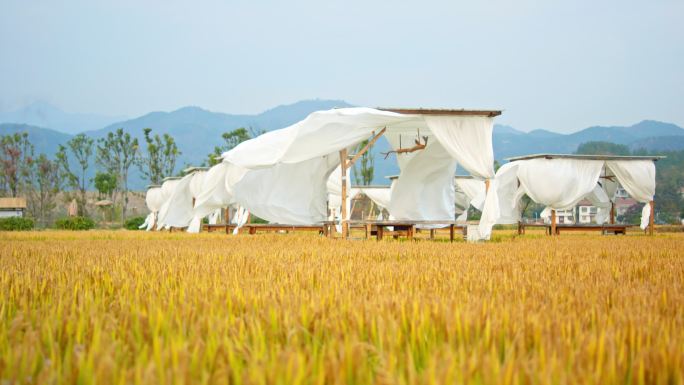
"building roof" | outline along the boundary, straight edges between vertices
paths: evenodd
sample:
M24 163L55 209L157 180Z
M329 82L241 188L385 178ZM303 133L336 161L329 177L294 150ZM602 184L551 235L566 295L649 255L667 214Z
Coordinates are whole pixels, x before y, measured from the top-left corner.
M4 198L0 198L0 209L26 209L27 205L26 198L22 197L6 197Z
M607 155L591 155L569 154L543 154L534 154L515 157L507 158L504 160L513 161L544 158L545 159L572 159L595 160L648 160L657 161L666 157L664 156L629 156Z
M390 108L378 107L375 109L403 114L426 115L443 115L470 116L474 115L479 116L486 116L493 117L501 115L502 111L500 110L472 109L446 109L424 108Z

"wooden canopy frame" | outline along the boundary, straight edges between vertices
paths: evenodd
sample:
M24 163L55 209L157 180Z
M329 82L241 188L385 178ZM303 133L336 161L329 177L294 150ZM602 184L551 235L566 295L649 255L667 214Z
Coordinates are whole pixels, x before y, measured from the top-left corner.
M595 155L573 154L533 154L529 155L506 158L508 162L535 159L567 159L590 160L599 160L603 161L618 160L636 161L637 160L649 160L655 162L666 157L664 156L630 156L608 155ZM654 234L655 201L649 201L650 213L649 224L647 229L649 236ZM551 209L551 236L557 235L557 226L556 209ZM610 220L610 224L615 226L615 206L611 199ZM611 180L616 176L610 176L604 175L599 178ZM521 183L518 180L518 185Z

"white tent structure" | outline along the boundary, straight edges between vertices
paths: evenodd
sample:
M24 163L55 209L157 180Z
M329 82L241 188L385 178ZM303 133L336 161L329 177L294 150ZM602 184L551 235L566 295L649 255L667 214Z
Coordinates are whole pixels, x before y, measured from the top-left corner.
M655 161L663 157L657 156L620 156L538 154L507 159L511 161L500 168L491 184L491 188L486 198L479 230L481 236L488 237L494 224L509 224L518 223L521 218L519 203L523 196L527 195L535 202L546 205L551 211L551 226L555 228L555 210L567 209L574 206L581 200L587 197L603 208L607 208L607 202L614 202L618 183L637 201L645 204L642 211L641 228L653 232L654 199L656 183Z
M146 218L143 224L139 227L140 229L144 228L148 231L153 230L157 222L157 216L160 209L163 203L163 196L161 186L155 185L150 185L147 189L145 201L147 207L150 212Z
M325 221L327 217L328 179L333 170L340 165L341 202L347 198L347 170L369 147L350 157L348 153L366 138L371 145L383 134L396 152L401 173L390 193L389 210L397 219L454 221L454 197L453 176L457 163L481 180L494 178L492 140L493 119L500 111L344 108L312 113L303 120L289 127L267 133L243 143L222 155L223 161L213 176L217 178L205 183L196 203L196 215L213 211L217 203L236 202L256 215L273 223L306 225ZM342 205L343 236L347 236L348 211L346 205Z
M166 223L163 219L166 215L169 210L170 205L171 201L170 200L176 188L180 182L181 177L168 177L164 179L160 188L160 199L162 203L159 210L157 217L157 222L156 229L159 230L171 227L170 225Z

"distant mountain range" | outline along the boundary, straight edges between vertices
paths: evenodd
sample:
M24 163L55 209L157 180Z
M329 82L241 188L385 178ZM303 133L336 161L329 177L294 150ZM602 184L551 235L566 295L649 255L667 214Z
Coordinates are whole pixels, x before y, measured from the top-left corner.
M646 120L631 126L596 126L587 128L571 134L561 134L545 130L536 130L526 133L507 126L496 125L494 129L493 142L495 156L499 160L514 156L537 153L574 153L580 144L591 141L603 141L627 145L632 149L639 149L644 148L648 150L659 151L679 150L684 149L684 129L674 124Z
M214 147L222 143L221 134L240 127L247 127L256 132L268 131L288 126L304 118L311 112L338 107L350 107L349 103L339 100L308 100L277 107L256 115L237 115L208 111L198 107L186 107L170 112L152 112L137 118L113 123L102 117L96 117L90 124L99 118L106 122L95 129L80 130L97 139L118 128L123 128L142 141L142 128L152 128L154 133L168 133L176 139L182 154L177 163L179 169L185 165L199 165ZM509 157L534 153L573 153L581 143L592 141L606 141L628 145L633 149L644 148L655 151L684 150L684 129L673 124L647 120L631 126L590 127L571 134L561 134L546 130L536 130L526 133L509 126L495 125L493 140L495 156L500 161ZM59 144L67 142L76 132L64 128L67 121L76 121L81 118L81 126L87 126L86 122L92 115L64 113L42 102L40 109L22 108L24 115L16 113L0 113L0 135L16 132L27 131L37 153L55 154ZM388 184L384 176L399 173L395 160L390 158L386 160L378 154L387 150L390 145L382 138L374 148L376 175L374 184ZM51 111L46 116L46 122L52 122L53 126L35 124L40 114L31 114L30 111ZM137 189L142 188L145 184L135 171L130 185Z
M48 128L68 134L77 134L81 132L99 129L112 123L126 119L124 116L113 117L91 114L67 113L48 103L44 102L35 102L27 106L14 111L6 112L0 112L0 123L16 123Z

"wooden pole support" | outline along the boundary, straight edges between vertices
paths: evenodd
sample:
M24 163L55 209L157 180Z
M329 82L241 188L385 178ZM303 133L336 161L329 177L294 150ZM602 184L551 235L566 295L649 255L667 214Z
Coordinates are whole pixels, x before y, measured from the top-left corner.
M347 223L348 215L346 202L347 198L347 170L348 164L347 159L348 155L347 152L347 148L340 150L341 172L341 216L342 238L347 239L349 234L348 233L348 221Z
M613 202L611 200L610 217L610 224L615 224L615 207Z
M653 235L654 233L654 225L655 209L655 205L653 200L652 199L649 203L650 207L649 229L649 235Z
M552 210L551 211L551 235L554 236L556 235L556 210L554 209Z

